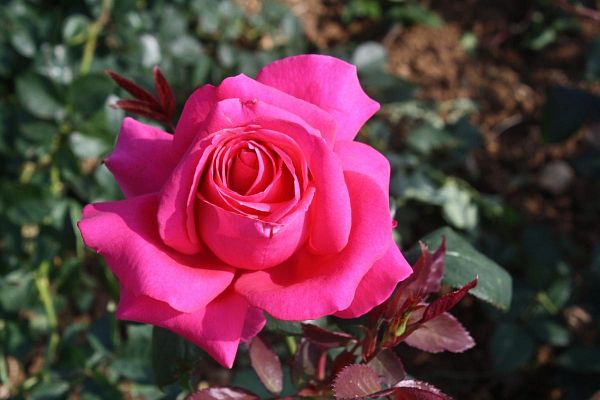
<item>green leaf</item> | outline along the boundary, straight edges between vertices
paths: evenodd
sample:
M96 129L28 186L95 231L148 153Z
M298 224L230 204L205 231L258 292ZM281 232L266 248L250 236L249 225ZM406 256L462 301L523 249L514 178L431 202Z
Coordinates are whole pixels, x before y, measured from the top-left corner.
M88 27L90 23L89 18L84 15L78 14L73 14L67 18L64 22L63 29L63 38L66 43L70 45L77 45L82 44L86 40L87 36Z
M505 372L512 371L520 367L529 361L533 355L535 347L534 342L530 335L522 328L514 324L499 324L495 330L490 343L490 349L493 366L498 370Z
M372 68L384 68L387 61L387 51L384 46L377 42L370 41L361 44L357 47L352 56L352 63L360 70Z
M442 212L445 220L455 227L462 229L472 229L477 225L478 219L478 208L472 201L469 191L458 185L457 181L453 179L447 179L438 194L443 197Z
M112 364L111 368L117 372L122 376L137 381L143 380L148 377L150 373L149 369L150 353L151 329L150 325L127 325L127 339L119 350L117 359Z
M553 143L563 141L576 132L587 120L598 121L600 114L600 97L581 90L564 87L554 87L549 92L542 113L542 134L544 139L548 142Z
M274 318L267 314L265 314L267 321L265 328L266 331L284 335L301 336L303 332L301 324L298 322L286 321L278 320Z
M509 310L512 296L512 279L506 270L474 248L469 242L449 227L443 227L429 234L422 239L430 248L438 248L445 235L447 248L445 263L445 273L443 282L453 287L461 287L477 276L479 280L478 285L470 293L476 297L504 310Z
M528 325L531 330L538 339L546 343L556 346L565 346L569 344L571 340L571 335L568 329L562 325L549 319L540 319L539 318L530 320Z
M64 114L63 107L50 83L38 75L32 74L25 74L18 77L16 81L16 91L18 99L25 109L35 116L44 119L61 119Z
M108 96L114 91L114 87L110 79L103 74L90 74L78 78L70 85L68 93L68 102L73 109L78 113L82 114L85 118L92 115L105 107Z
M8 274L0 279L0 308L6 311L15 312L22 308L26 304L29 297L32 293L33 287L33 277L31 273L19 269Z
M152 342L152 367L156 384L162 388L167 385L175 382L196 363L204 358L204 352L196 346L168 330L156 326L153 327Z
M596 37L590 45L587 56L585 71L586 78L592 81L600 80L600 37Z
M74 132L69 135L69 143L74 154L81 159L97 159L109 152L112 147L100 138L83 134L78 132Z
M32 58L36 53L36 44L32 33L28 26L22 23L16 23L14 31L10 35L10 40L12 45L18 53L25 57Z
M573 347L564 352L557 360L558 365L562 367L576 372L587 373L600 373L600 347L585 347L581 346L579 347Z
M406 143L408 147L417 152L424 155L428 155L439 148L448 147L454 147L458 145L456 138L446 130L438 128L429 123L425 123L416 129L410 132L406 139Z

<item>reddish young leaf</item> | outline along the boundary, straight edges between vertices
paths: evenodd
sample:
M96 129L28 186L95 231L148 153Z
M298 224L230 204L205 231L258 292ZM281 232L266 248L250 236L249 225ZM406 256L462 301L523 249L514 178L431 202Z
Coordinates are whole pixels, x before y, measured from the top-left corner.
M338 373L347 366L356 363L356 355L348 351L344 351L338 355L333 361L331 369L332 370L331 375L336 377Z
M403 365L399 357L390 349L384 349L375 356L368 364L381 378L384 385L389 386L393 386L404 379L407 376Z
M170 85L160 70L156 65L153 70L155 90L157 91L158 99L169 121L174 117L175 111L175 98L174 93Z
M377 348L378 340L378 334L377 329L369 329L365 331L365 336L362 342L362 358L366 361L371 359L374 355Z
M394 387L381 391L370 396L372 398L392 398L395 400L451 400L453 399L434 386L424 382L413 380L403 380Z
M432 254L424 243L420 242L421 251L421 255L413 267L413 272L405 281L401 282L392 300L388 302L388 307L385 314L387 319L389 319L402 314L409 309L411 305L423 302L429 293L437 293L440 289L444 271L444 259L446 248L445 239L443 239L441 244L437 250Z
M185 400L221 400L225 399L236 400L257 400L261 398L248 391L244 389L233 387L213 387L201 390L200 390L189 395Z
M122 109L125 111L143 116L154 120L163 122L167 122L164 115L159 111L156 110L155 106L149 103L138 100L119 100L111 107Z
M456 305L467 293L470 289L474 288L477 284L477 277L475 279L459 289L449 293L437 299L430 304L425 310L421 322L426 322L447 311Z
M108 76L116 82L119 86L125 90L133 96L138 99L150 103L157 103L157 99L149 92L134 82L111 70L107 68L106 72Z
M283 375L281 363L277 355L270 349L269 349L259 337L254 337L250 343L249 348L249 353L251 364L257 375L268 391L274 394L279 394L283 388Z
M309 341L327 348L341 347L347 345L351 341L357 339L353 336L343 332L333 332L312 324L302 324L303 334Z
M321 347L310 342L304 338L302 338L293 359L291 367L291 374L292 382L296 388L300 389L315 379L318 369L319 360L323 351Z
M473 339L467 331L457 319L448 313L444 313L422 324L405 339L405 343L418 349L432 353L436 353L444 351L448 351L457 353L462 352L473 347L475 343Z
M366 397L381 390L380 378L374 370L368 366L363 364L355 364L345 367L336 377L333 386L333 388L336 399L350 399Z

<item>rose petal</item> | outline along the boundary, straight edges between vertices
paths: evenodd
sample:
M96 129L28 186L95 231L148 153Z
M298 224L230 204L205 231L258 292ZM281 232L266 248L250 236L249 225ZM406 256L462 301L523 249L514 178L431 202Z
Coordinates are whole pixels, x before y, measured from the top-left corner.
M174 152L174 156L177 160L187 149L195 139L199 132L198 128L207 116L218 99L216 88L213 85L207 84L194 91L185 104L176 127L173 144Z
M314 205L311 210L311 220L316 222L311 224L311 231L309 237L311 249L318 254L333 254L338 252L346 245L351 226L351 214L348 193L344 180L340 161L327 145L321 137L315 134L313 129L295 115L284 110L261 101L245 102L234 99L219 101L203 125L206 132L216 132L227 129L255 124L267 129L283 133L293 138L300 147L308 163L316 190Z
M390 244L388 250L384 256L375 262L372 268L362 279L358 287L354 298L351 304L348 308L337 313L335 315L342 318L355 318L364 314L390 297L398 283L406 278L412 273L412 269L394 242L390 239Z
M121 287L121 297L116 313L117 319L153 324L170 330L181 336L205 350L216 360L227 369L232 367L240 340L249 339L249 335L256 335L264 325L264 319L257 315L256 310L249 307L245 299L232 291L228 291L197 311L186 313L175 310L165 303L146 296L137 296L125 287Z
M244 325L241 336L241 342L247 342L257 335L263 328L266 324L266 319L262 310L249 306Z
M180 311L190 312L205 306L228 287L234 276L234 269L224 265L213 256L207 253L198 254L192 257L179 254L172 251L162 244L157 234L157 225L154 217L157 211L158 195L152 194L119 201L92 204L84 207L82 220L78 224L85 244L104 256L108 264L123 285L135 290L135 294L148 296L167 303L172 307Z
M337 123L336 141L350 141L354 139L358 131L367 120L379 109L379 104L367 96L361 87L357 75L356 67L337 58L321 55L298 55L276 61L264 67L257 76L257 81L281 90L298 98L314 104L328 112L334 117Z
M198 225L200 233L205 243L220 259L229 264L240 268L257 270L271 267L280 263L290 257L306 238L306 229L307 211L312 201L314 191L307 191L297 209L278 223L272 223L250 218L240 214L229 211L200 199L198 205Z
M159 233L164 243L183 254L196 254L203 248L198 236L195 224L194 207L196 192L205 163L211 154L210 145L210 140L203 140L190 147L165 184L161 192L160 202L157 214Z
M351 199L353 225L347 246L337 254L329 256L318 256L313 254L306 248L300 250L284 263L267 270L243 273L234 284L236 291L245 296L252 305L264 310L275 318L286 320L295 320L316 319L347 308L351 305L360 282L375 263L389 248L391 233L391 224L388 205L389 200L375 183L367 176L353 172L346 172L346 177Z
M336 123L332 117L315 105L288 94L268 85L259 82L242 74L225 79L218 88L219 99L237 98L246 101L253 101L258 100L277 107L294 114L302 119L308 124L318 131L320 136L324 138L327 143L331 145L335 142Z
M125 118L122 124L116 146L113 152L105 161L108 168L113 174L126 198L159 191L177 163L171 152L172 148L173 136L154 127L139 122L131 118Z
M253 101L257 99L284 109L295 114L317 130L322 137L332 146L335 140L336 123L332 116L315 105L263 84L242 74L225 79L217 88L211 85L205 85L195 91L186 102L177 126L175 134L174 147L177 156L181 156L197 137L211 133L202 130L203 120L207 117L214 105L219 101L227 99L239 99L243 101Z
M370 146L366 144L358 142L340 141L335 144L334 151L342 162L342 167L344 171L354 171L369 176L380 188L389 197L390 169L390 164L387 158L382 154Z

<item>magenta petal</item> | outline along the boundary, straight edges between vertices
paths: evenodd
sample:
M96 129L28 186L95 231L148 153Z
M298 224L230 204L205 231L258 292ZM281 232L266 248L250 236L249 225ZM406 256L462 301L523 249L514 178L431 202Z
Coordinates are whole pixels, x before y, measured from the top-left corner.
M246 318L242 332L241 337L241 342L246 342L250 340L258 334L263 328L266 324L266 319L262 310L250 306L247 313Z
M145 295L167 303L176 310L188 312L204 307L228 287L234 276L234 269L224 265L212 255L205 253L189 256L178 254L163 245L157 233L158 229L155 218L159 196L152 194L119 201L92 204L84 207L82 220L78 224L85 244L105 257L106 261L121 283L135 291L135 295Z
M192 144L199 133L199 129L202 123L209 113L214 105L217 101L217 95L215 86L207 84L194 91L185 104L183 110L176 127L173 146L176 160L183 155L190 145Z
M164 243L181 253L190 255L200 252L203 248L198 236L195 223L194 206L196 198L196 192L204 164L210 153L206 148L209 144L208 140L200 142L189 148L182 160L176 167L161 191L159 207L156 217L158 221L159 233Z
M291 256L302 243L306 236L306 229L307 211L312 201L314 191L307 191L301 202L293 212L277 223L265 222L226 210L200 199L198 201L198 226L204 242L220 259L229 264L240 268L256 270L272 267L282 262Z
M252 305L264 310L275 318L286 320L296 320L315 319L346 309L351 305L360 282L376 262L388 250L392 234L387 197L369 177L352 172L346 172L346 179L350 193L353 225L347 246L336 255L324 256L313 255L306 247L280 265L267 270L243 273L234 283L236 291L245 296Z
M239 343L245 333L251 333L256 334L264 324L254 310L250 311L248 304L244 298L231 291L226 292L202 308L190 313L184 313L171 308L168 304L158 301L146 296L137 296L122 286L121 291L121 297L116 314L118 319L127 320L156 325L170 330L181 336L205 350L224 367L231 368L234 362Z
M364 143L344 141L335 143L334 151L338 156L342 162L343 170L357 172L369 176L380 188L388 197L389 193L390 173L390 163L386 157L372 147Z
M159 191L176 164L172 151L173 136L154 127L139 122L131 118L125 118L122 124L116 146L113 152L105 161L108 168L113 174L125 196L130 197Z
M384 256L375 262L372 268L363 278L358 287L354 298L350 306L346 309L334 314L338 317L345 318L354 318L362 315L369 311L376 306L384 302L393 292L397 284L408 277L413 271L392 239L390 244L388 250Z
M259 82L242 74L225 79L218 88L219 99L237 98L243 101L260 101L277 107L294 114L302 119L308 124L317 130L327 143L333 145L335 140L336 128L336 121L326 112L312 104L274 88Z
M337 58L321 55L298 55L273 62L262 69L257 76L258 81L318 106L331 114L337 122L337 141L352 141L361 127L379 108L379 104L367 96L361 87L357 74L356 67Z
M318 254L331 254L339 252L347 243L352 222L348 192L344 179L341 162L321 137L315 134L313 129L295 115L284 110L261 101L245 102L235 99L227 99L219 102L205 122L204 126L207 132L213 132L253 124L285 134L295 140L305 156L314 180L316 191L314 205L311 210L311 231L309 237L309 242L313 251Z

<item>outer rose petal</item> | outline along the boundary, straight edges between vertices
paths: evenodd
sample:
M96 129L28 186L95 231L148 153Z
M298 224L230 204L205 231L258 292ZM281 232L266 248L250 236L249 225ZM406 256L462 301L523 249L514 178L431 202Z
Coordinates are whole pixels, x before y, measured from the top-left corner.
M257 76L257 81L281 90L294 96L314 104L327 111L335 118L338 127L336 141L352 141L361 127L379 108L379 104L367 96L360 85L355 66L333 57L321 55L298 55L276 61L264 67Z
M159 191L176 164L176 160L173 156L171 150L173 136L154 127L139 122L131 118L124 118L116 146L112 153L105 161L108 168L113 174L126 198Z
M388 197L389 195L390 171L390 164L385 156L370 146L365 143L344 141L335 143L334 151L338 156L342 162L343 170L357 172L365 175L371 178Z
M154 217L157 211L158 196L153 194L119 201L92 204L85 207L79 226L84 242L89 246L104 256L108 264L117 276L121 284L133 290L135 295L144 295L167 303L176 310L187 312L194 311L205 306L228 287L234 276L233 268L225 266L212 255L203 253L191 257L175 253L162 244L157 234L158 228Z
M176 127L173 144L176 159L183 154L193 141L199 132L199 127L210 112L212 108L217 101L217 97L216 88L212 85L207 84L196 90L192 94L185 103L183 110Z
M259 100L278 107L294 114L319 131L320 135L331 145L335 142L336 122L330 114L315 105L283 92L275 88L270 87L244 75L240 75L226 79L216 88L211 85L205 85L195 91L187 100L176 128L174 143L174 151L179 157L193 143L195 138L202 134L201 130L203 122L209 114L216 103L226 99L239 99L243 101Z
M247 313L242 332L240 340L243 342L247 342L258 334L263 328L267 322L262 310L250 306Z
M267 270L243 273L234 285L236 291L245 296L252 305L262 309L274 317L283 320L297 320L314 319L346 309L351 305L360 282L377 260L383 256L390 246L391 226L388 204L388 199L371 179L364 175L347 171L346 178L351 198L352 216L353 225L347 246L338 254L327 256L318 256L303 248L282 264Z
M398 282L407 278L413 271L394 242L390 240L391 243L385 255L376 262L368 273L363 278L358 287L354 298L350 306L346 309L335 314L337 316L343 318L354 318L364 314L376 306L384 302L393 292Z
M246 76L240 73L240 75L228 78L223 81L219 87L219 95L221 99L236 98L247 101L258 100L277 107L294 114L301 118L318 131L325 141L331 145L335 142L336 128L336 122L333 116L311 103L277 89L264 84Z
M116 314L117 318L156 325L169 329L207 351L212 357L225 367L230 368L232 367L240 340L249 338L243 334L257 334L264 325L265 320L259 316L255 310L249 307L245 299L232 291L227 291L203 308L191 313L183 313L171 308L168 304L158 301L146 296L137 296L122 286L121 291L121 297Z

